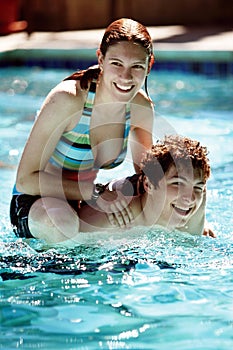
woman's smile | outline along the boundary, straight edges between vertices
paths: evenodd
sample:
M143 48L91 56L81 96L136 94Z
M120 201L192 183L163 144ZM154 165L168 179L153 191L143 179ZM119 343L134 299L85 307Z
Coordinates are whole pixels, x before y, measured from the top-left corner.
M108 51L104 57L100 52L98 57L99 63L103 70L103 75L100 84L102 91L107 99L112 99L125 98L128 102L134 97L141 88L144 83L148 70L148 56L144 49L141 46L131 42L126 42L119 42L109 47Z
M124 85L117 83L113 83L114 85L117 89L118 90L121 92L126 93L131 92L131 91L134 87L134 85Z

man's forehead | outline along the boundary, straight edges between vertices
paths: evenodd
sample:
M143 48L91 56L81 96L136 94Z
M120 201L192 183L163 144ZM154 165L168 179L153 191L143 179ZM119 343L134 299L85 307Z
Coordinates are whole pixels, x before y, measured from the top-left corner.
M203 181L203 172L201 169L197 168L193 168L192 163L190 162L185 163L187 164L178 164L175 166L174 164L168 169L167 174L166 174L168 178L177 177L187 179L196 179L202 181Z

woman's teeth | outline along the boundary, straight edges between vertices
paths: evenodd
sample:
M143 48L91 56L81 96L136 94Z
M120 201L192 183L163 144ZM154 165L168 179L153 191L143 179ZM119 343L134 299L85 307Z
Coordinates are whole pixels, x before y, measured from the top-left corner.
M125 86L117 84L115 84L118 89L125 91L130 91L132 89L132 85L130 86Z

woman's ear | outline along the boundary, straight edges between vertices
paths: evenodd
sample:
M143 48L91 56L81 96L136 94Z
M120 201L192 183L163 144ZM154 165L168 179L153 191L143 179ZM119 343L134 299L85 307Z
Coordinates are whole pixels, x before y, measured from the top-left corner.
M148 66L148 73L146 74L149 74L152 67L155 61L154 55L152 54L151 54Z
M150 181L147 176L145 176L143 181L143 185L145 192L148 192L146 193L151 194L154 189L154 187L152 183Z
M104 57L100 49L98 49L97 48L96 53L98 59L98 63L101 68L103 65L103 61Z

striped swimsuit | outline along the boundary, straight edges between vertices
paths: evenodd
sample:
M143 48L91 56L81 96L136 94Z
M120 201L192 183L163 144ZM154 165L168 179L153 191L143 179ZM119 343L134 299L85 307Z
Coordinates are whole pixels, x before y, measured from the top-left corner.
M90 127L92 111L95 97L96 86L96 82L92 81L81 117L79 123L71 130L63 134L56 147L49 161L49 162L55 166L63 169L64 176L71 179L77 178L77 172L80 180L82 180L82 174L84 180L87 180L89 176L91 181L95 177L98 171L94 166L94 159L90 142ZM130 104L126 105L125 126L122 149L117 158L111 164L101 167L101 169L111 169L121 164L125 158L127 150L127 144L130 127ZM95 176L92 176L94 172Z

